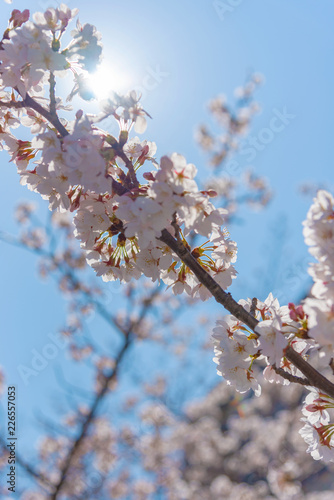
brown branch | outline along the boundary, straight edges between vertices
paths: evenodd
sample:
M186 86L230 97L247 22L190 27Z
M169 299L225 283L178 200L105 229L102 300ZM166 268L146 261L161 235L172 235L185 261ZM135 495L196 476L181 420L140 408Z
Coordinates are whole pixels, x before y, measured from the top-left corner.
M247 325L253 330L259 322L239 304L233 299L230 293L226 293L216 282L203 268L195 258L191 254L182 242L183 241L178 242L166 229L164 229L159 239L170 247L176 254L188 267L195 275L198 279L212 294L218 303L222 304L228 311Z
M250 311L250 314L255 317L257 305L257 299L255 296L252 300Z
M96 396L89 412L83 421L79 435L75 440L69 452L62 468L60 478L58 482L54 487L54 492L49 496L50 500L56 500L61 489L66 479L73 458L87 434L88 430L96 415L99 406L104 397L107 393L110 383L116 378L120 364L122 360L133 340L131 334L135 328L139 326L144 319L157 294L159 293L157 288L143 303L142 311L139 317L135 322L133 320L125 332L119 324L119 327L125 336L125 341L123 346L115 360L115 367L109 375L105 377L104 382Z
M55 79L54 74L51 70L50 72L49 82L50 86L50 112L51 116L56 117L57 117L56 108L56 104L55 89L56 83Z
M103 399L107 393L109 385L117 376L120 364L127 350L132 342L131 333L137 329L145 318L156 297L160 293L160 289L156 288L142 303L142 308L139 317L135 320L130 322L130 324L127 328L122 326L111 314L109 314L102 304L94 299L89 292L79 287L82 292L94 305L97 309L100 315L116 328L124 335L125 341L123 346L115 360L115 368L105 377L102 385L95 397L89 413L87 415L82 423L80 432L70 449L62 469L60 479L57 485L52 484L49 480L34 470L22 461L22 465L26 471L49 486L53 491L48 498L52 499L56 499L65 481L73 459L76 453L87 434L89 428L96 416L97 411ZM0 231L0 239L8 243L16 246L23 247L32 252L49 258L56 261L54 254L39 249L29 248L17 239L5 234ZM72 285L75 287L80 283L72 271L68 271L66 267L57 264L56 268L65 276L70 279Z
M0 107L5 107L10 109L13 108L19 109L23 107L22 105L22 101L4 101L0 100Z
M260 336L254 331L259 321L255 318L233 299L230 293L226 293L202 267L198 262L191 254L182 242L178 242L165 228L162 233L159 239L170 247L176 254L188 267L195 275L200 282L209 290L218 303L222 304L229 312L252 329L257 337ZM303 374L309 382L309 384L319 389L334 398L334 384L332 383L314 368L296 352L290 345L285 351L286 358L294 364Z
M83 422L79 434L75 440L67 456L63 466L60 472L60 478L58 482L54 487L54 492L49 496L50 500L54 500L58 498L58 494L66 479L73 458L87 434L89 427L96 416L97 410L107 391L110 384L114 379L117 376L119 365L131 342L130 335L128 335L123 346L118 355L115 361L115 367L109 376L105 376L104 382L99 392L97 393L90 410Z
M0 106L8 108L13 108L17 109L24 108L30 108L34 110L48 120L56 129L62 137L68 136L68 132L64 126L60 121L56 113L53 114L42 106L36 101L27 93L25 97L22 101L10 101L6 102L0 100ZM51 109L51 103L50 106Z
M65 127L63 126L58 117L57 114L53 115L47 110L27 94L26 95L22 102L22 107L27 107L33 109L40 114L50 122L56 129L62 137L64 137L69 134Z
M135 187L137 188L139 187L139 183L137 179L135 170L133 165L131 161L126 155L120 145L116 145L112 147L116 151L117 156L121 158L125 164L128 170L128 174L132 185L131 187Z
M119 182L117 181L113 178L111 178L112 192L117 194L121 196L126 193L130 191L129 190Z
M183 241L182 240L180 234L180 228L178 224L177 223L177 214L178 213L174 212L172 222L171 224L174 229L175 233L175 235L176 239L179 243Z
M298 353L290 346L286 349L285 354L287 359L293 363L303 374L310 382L310 386L311 385L317 388L326 393L334 399L334 384L331 382L314 368Z
M334 376L334 358L331 358L329 365L333 373Z
M304 378L295 376L287 372L283 369L281 368L277 368L276 365L272 365L273 368L277 374L279 374L283 378L288 380L291 382L297 383L301 385L308 386L312 385L309 380Z

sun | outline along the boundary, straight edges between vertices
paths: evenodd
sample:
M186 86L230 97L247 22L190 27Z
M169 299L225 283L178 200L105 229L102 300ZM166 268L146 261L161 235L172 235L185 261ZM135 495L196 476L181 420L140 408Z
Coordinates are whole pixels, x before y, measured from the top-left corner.
M116 65L103 61L98 67L98 69L87 77L88 85L98 100L106 99L113 92L122 93L126 93L133 89L131 87L132 79L130 73L126 72Z

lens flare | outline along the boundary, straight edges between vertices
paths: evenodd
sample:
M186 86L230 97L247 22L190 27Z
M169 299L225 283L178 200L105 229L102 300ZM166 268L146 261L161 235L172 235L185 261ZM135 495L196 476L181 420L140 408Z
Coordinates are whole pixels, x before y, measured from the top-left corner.
M106 99L113 92L122 93L126 93L131 90L131 80L130 74L125 72L115 65L112 65L106 62L102 62L96 71L92 74L88 75L87 80L89 86L98 100Z

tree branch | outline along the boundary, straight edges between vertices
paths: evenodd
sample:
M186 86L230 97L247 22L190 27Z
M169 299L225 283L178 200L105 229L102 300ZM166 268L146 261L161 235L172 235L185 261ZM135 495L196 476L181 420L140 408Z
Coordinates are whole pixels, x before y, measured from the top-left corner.
M129 176L132 186L137 188L139 187L139 183L136 176L136 171L135 173L134 167L131 161L126 155L123 150L121 146L116 146L116 145L112 147L116 151L117 156L121 158L127 167Z
M51 116L56 117L57 117L56 109L56 105L55 88L56 84L54 75L52 71L50 71L49 83L50 85L50 112Z
M272 366L276 373L280 375L283 378L288 380L291 382L297 383L301 385L308 386L312 385L308 379L306 379L299 377L293 375L287 372L282 368L277 368L276 365L272 365Z
M52 113L46 109L42 106L36 101L27 93L25 97L22 101L10 101L6 102L0 100L0 106L8 108L13 108L17 109L24 108L30 108L34 110L48 120L56 129L62 137L64 137L69 134L66 129L60 121L56 113ZM50 110L52 106L50 102Z
M252 329L257 337L260 336L254 331L259 321L255 318L233 299L230 293L226 293L202 267L198 262L191 254L182 242L178 242L166 229L164 229L159 240L168 245L176 254L189 268L193 272L197 278L211 293L218 303L222 304L229 312ZM294 364L303 374L309 382L309 384L319 389L334 398L334 384L332 383L314 368L296 352L290 345L285 351L286 358Z
M58 482L54 487L54 492L49 496L50 500L56 500L61 489L66 479L73 458L87 434L90 425L96 416L97 410L107 391L111 381L113 381L118 372L119 365L123 358L131 342L130 338L130 334L128 334L124 344L115 361L115 367L110 374L111 375L105 377L103 385L96 396L89 412L83 422L79 433L67 455L66 459L60 472L60 478Z
M40 114L50 122L56 129L62 137L64 137L69 134L65 127L63 126L58 117L57 114L53 115L47 110L43 107L27 94L26 95L22 102L22 107L27 107L33 109Z
M157 288L152 293L149 298L144 301L141 313L139 317L136 321L132 321L128 328L124 333L125 337L125 341L123 346L115 360L115 367L110 374L106 376L103 384L97 394L91 407L90 411L82 423L81 429L68 454L64 464L61 470L60 480L55 487L54 492L49 496L50 500L56 500L61 489L66 479L73 458L87 434L88 430L96 415L99 406L104 397L107 393L110 382L116 378L120 364L122 360L133 340L131 334L134 328L139 326L144 319L157 294L159 293Z
M253 330L259 322L239 304L233 299L230 293L226 293L216 282L203 268L191 254L181 241L178 242L165 228L158 239L168 245L189 268L203 285L210 291L218 303L222 304L228 311L247 325ZM255 335L259 336L256 332Z

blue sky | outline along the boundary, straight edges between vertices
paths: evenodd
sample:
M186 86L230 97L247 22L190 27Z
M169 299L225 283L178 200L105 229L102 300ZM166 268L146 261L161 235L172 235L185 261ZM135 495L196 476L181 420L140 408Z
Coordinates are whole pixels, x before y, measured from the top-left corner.
M235 293L240 298L259 289L268 294L272 276L276 274L275 291L288 301L297 298L306 288L307 250L303 243L301 223L311 201L298 193L301 182L310 181L334 188L332 157L332 119L334 112L333 86L334 82L333 59L334 32L332 24L334 5L332 1L255 0L235 2L189 1L164 0L157 2L144 0L102 1L70 1L69 6L80 8L80 21L95 24L102 35L106 60L131 76L132 87L142 88L151 74L150 89L144 92L143 107L153 116L143 137L156 142L158 146L157 157L176 151L198 166L201 178L205 176L205 157L196 145L193 137L196 125L209 119L205 106L209 99L220 93L226 93L231 100L234 88L244 82L247 75L254 70L264 75L265 82L256 95L263 111L254 119L250 135L257 138L263 129L268 127L275 113L285 110L294 117L251 162L257 173L267 176L275 195L268 209L260 213L243 211L243 224L231 228L231 237L237 241L239 248L237 267L239 278L235 285ZM1 363L8 374L8 382L21 384L16 370L19 363L27 363L31 357L31 349L44 347L47 334L55 332L62 323L66 305L54 289L52 282L41 284L37 276L35 257L18 249L0 243L1 267L0 291L1 295L2 349ZM0 152L2 179L0 187L0 229L13 233L17 231L11 214L18 200L31 199L37 202L45 214L46 205L20 185L13 164L8 164L7 154ZM57 384L51 364L41 379L26 388L20 384L20 398L31 420L39 407L37 395L49 405L52 391ZM2 31L12 8L23 9L27 7L33 12L53 4L48 1L14 1L11 7L2 2L0 6ZM246 156L239 156L238 160L243 167L248 165ZM66 355L61 351L56 362L61 364ZM279 265L281 259L286 267Z

